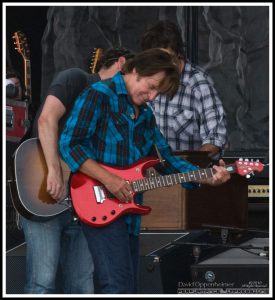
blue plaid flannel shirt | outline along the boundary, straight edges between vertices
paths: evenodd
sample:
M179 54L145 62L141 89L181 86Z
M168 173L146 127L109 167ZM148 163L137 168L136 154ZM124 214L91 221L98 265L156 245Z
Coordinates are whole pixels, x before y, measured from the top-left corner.
M168 174L182 172L186 172L198 169L199 168L184 160L172 155L171 149L156 125L155 118L151 108L145 104L140 107L140 113L138 118L134 119L134 108L129 98L123 78L119 71L113 78L93 84L82 92L82 93L77 99L59 140L59 147L61 155L72 171L76 172L85 161L90 158L100 163L106 164L119 167L124 167L128 166L142 158L149 156L153 148L155 143L167 165L163 173ZM141 220L140 215L129 214L125 216L129 232L138 236ZM186 188L191 189L200 186L196 183L189 182L181 184ZM137 202L142 203L142 195L139 194L135 197Z

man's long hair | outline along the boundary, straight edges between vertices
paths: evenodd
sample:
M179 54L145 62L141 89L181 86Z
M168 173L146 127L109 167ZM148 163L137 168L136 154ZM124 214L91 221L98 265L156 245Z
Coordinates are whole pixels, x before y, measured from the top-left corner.
M160 72L164 72L165 76L159 86L160 93L169 94L174 95L178 89L179 81L179 70L177 65L175 56L171 55L166 51L159 48L152 48L144 51L138 54L134 57L128 60L125 64L122 71L126 74L131 73L135 69L139 76L146 77L154 75Z

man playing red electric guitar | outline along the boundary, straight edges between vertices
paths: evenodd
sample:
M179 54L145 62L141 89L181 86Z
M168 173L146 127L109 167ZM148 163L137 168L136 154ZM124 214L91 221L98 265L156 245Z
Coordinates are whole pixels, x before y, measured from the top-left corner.
M101 183L122 205L133 200L136 189L128 180L126 171L123 177L123 172L113 173L102 165L109 165L119 170L135 163L151 154L155 143L166 162L167 167L162 171L166 174L194 171L198 168L186 161L174 156L171 151L169 146L156 125L155 118L151 109L147 106L147 102L153 101L159 93L163 93L172 95L177 91L179 80L179 72L173 56L160 49L149 49L137 55L126 63L123 73L119 72L109 80L96 83L87 89L79 96L63 131L59 143L60 152L63 158L73 172L79 171ZM83 222L84 232L94 260L94 273L97 278L99 286L99 293L108 294L131 294L136 293L136 285L139 243L138 238L141 219L139 214L130 213L118 217L112 222L106 226L94 227ZM220 166L215 166L213 176L208 179L193 180L212 185L217 185L229 180L230 174L224 167L224 162L220 160ZM97 196L97 201L105 202L106 195L95 185L92 189ZM181 184L186 188L199 188L199 183L190 181ZM135 203L142 204L142 194L138 193L135 197ZM73 190L82 186L82 179L74 183ZM86 194L80 195L88 204L91 200ZM103 219L108 217L103 215Z

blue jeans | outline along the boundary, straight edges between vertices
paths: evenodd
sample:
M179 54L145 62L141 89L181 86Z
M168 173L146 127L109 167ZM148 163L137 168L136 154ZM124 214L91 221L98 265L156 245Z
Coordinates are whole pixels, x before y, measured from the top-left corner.
M127 226L123 217L118 219L114 222L107 226L98 228L88 226L83 223L83 230L93 257L94 263L94 274L98 289L97 293L102 294L133 294L137 292L137 275L139 252L139 237L127 234Z
M81 227L78 222L73 220L73 215L71 210L67 210L54 218L44 222L39 222L28 220L21 216L20 220L24 233L27 247L26 260L26 282L24 290L26 294L47 294L56 293L55 280L56 282L56 275L59 263L61 264L63 283L63 292L66 294L91 294L94 292L93 279L93 261L85 238Z

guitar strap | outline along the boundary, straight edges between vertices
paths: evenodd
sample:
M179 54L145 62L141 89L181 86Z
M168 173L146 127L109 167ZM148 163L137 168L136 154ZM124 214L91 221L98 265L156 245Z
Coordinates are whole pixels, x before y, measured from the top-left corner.
M153 167L151 167L146 170L146 177L149 178L154 177L159 175L158 171ZM154 144L154 146L156 153L161 165L164 167L165 167L165 161L161 155L159 150L156 144Z
M161 164L162 164L163 167L165 162L165 161L161 155L161 154L156 144L154 144L154 145L156 152Z

